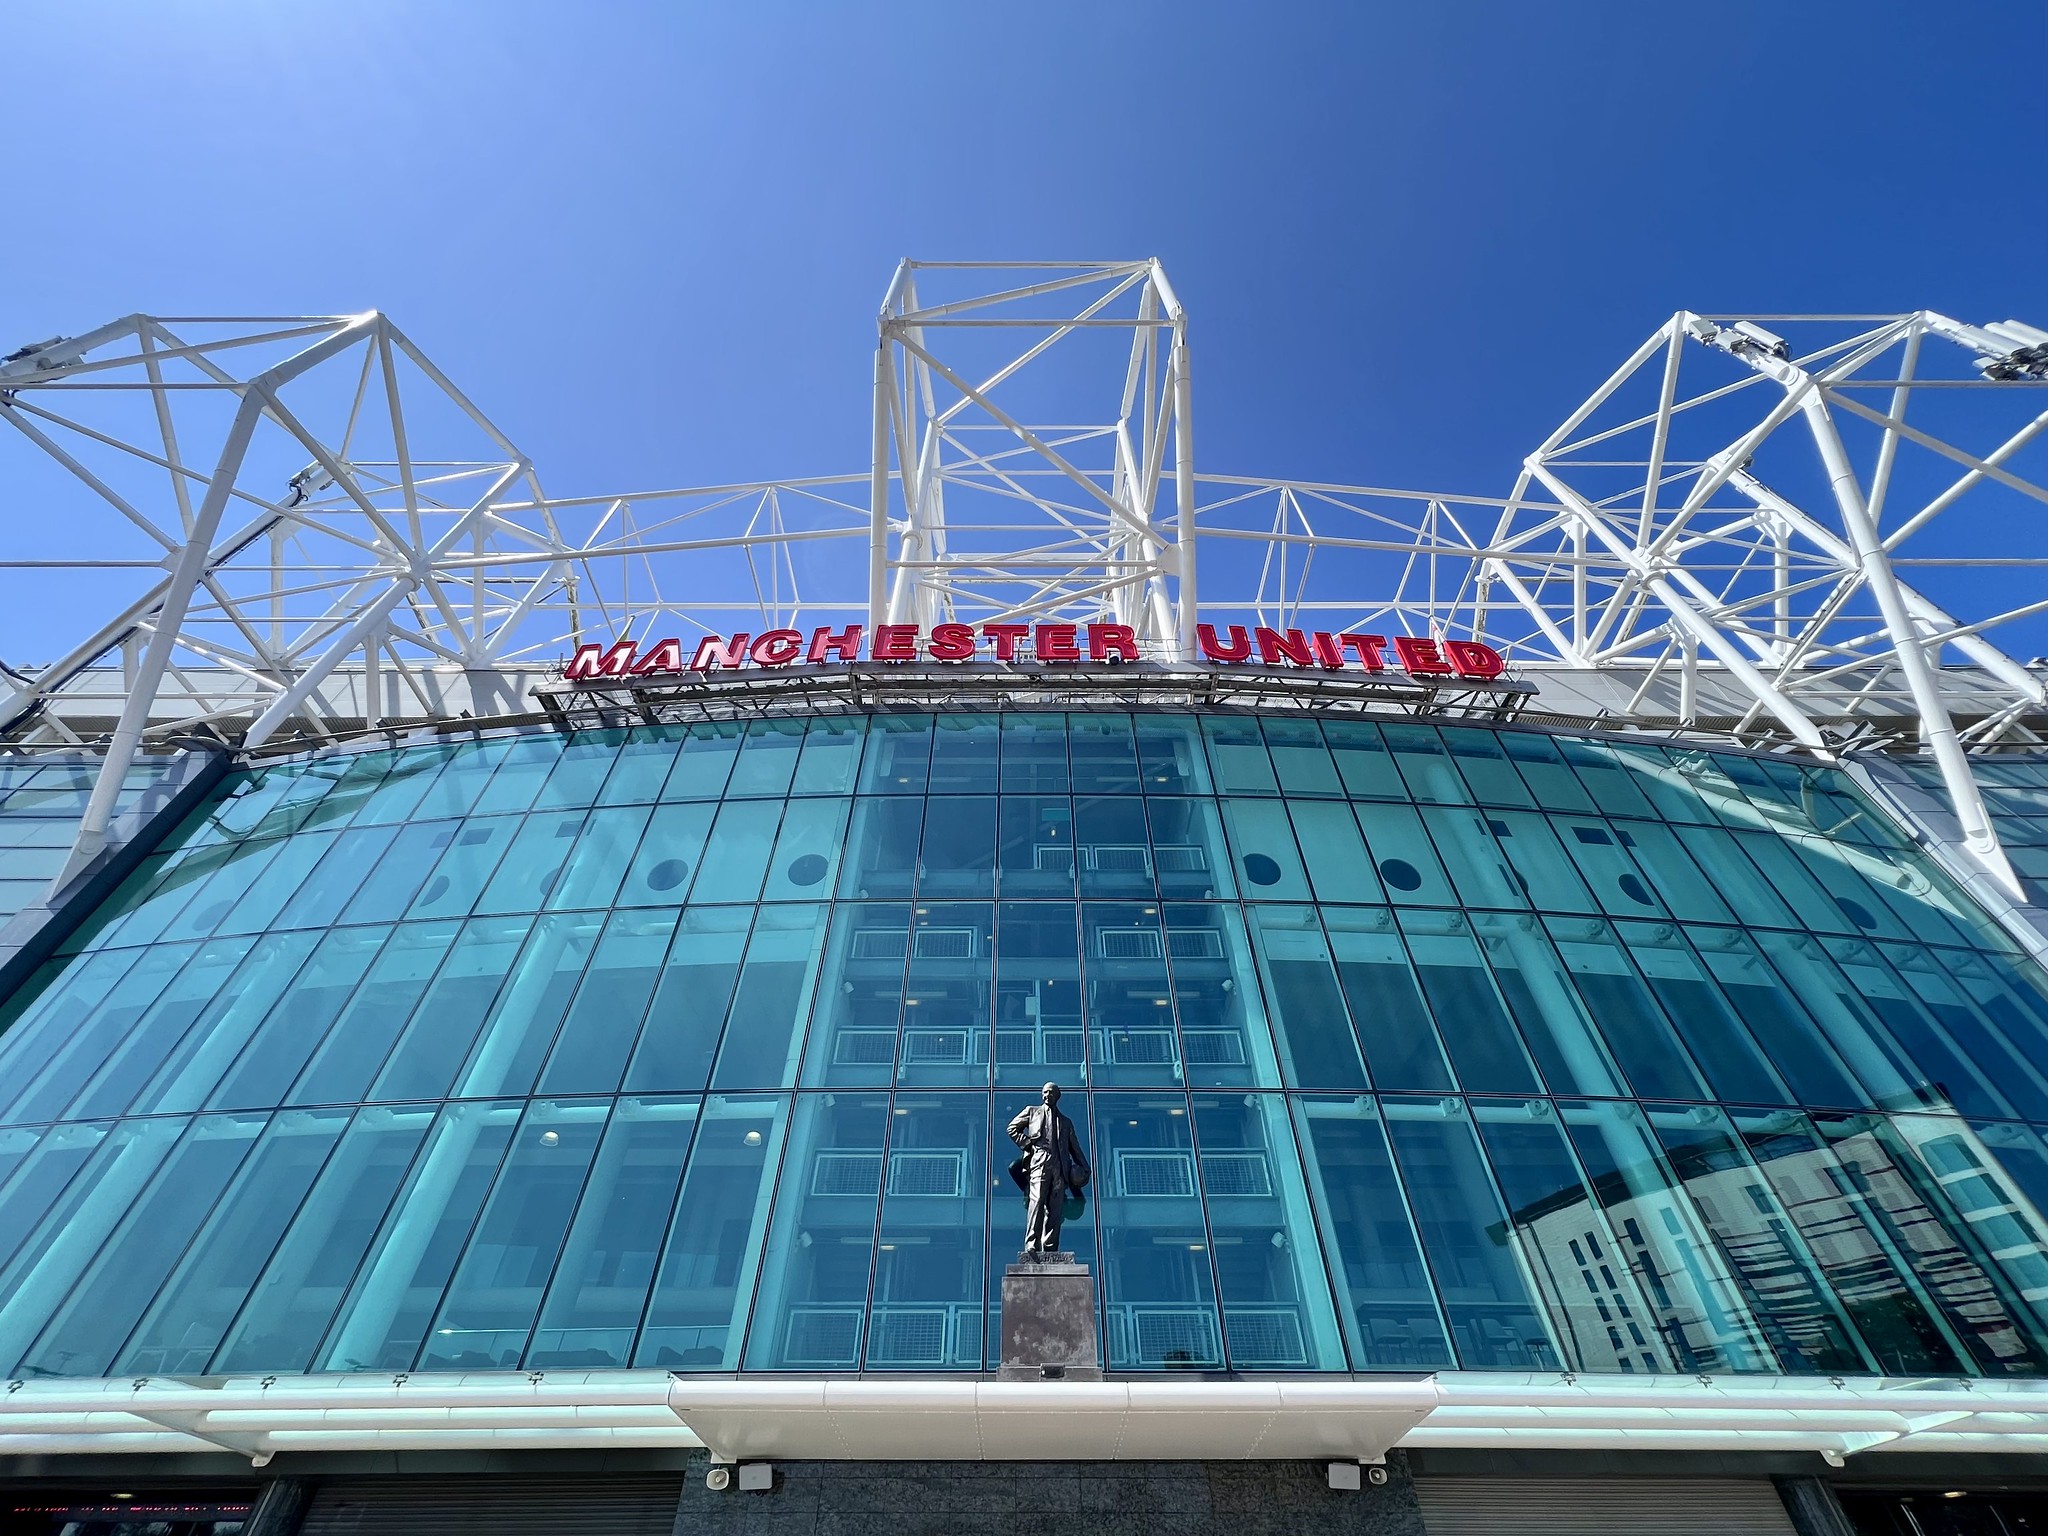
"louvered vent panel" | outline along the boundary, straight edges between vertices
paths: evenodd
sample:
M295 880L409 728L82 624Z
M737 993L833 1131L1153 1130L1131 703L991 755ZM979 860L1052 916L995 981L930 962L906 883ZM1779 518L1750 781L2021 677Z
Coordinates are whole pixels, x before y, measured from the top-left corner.
M480 1531L522 1536L553 1536L569 1530L580 1536L670 1536L682 1487L680 1476L612 1476L601 1479L551 1478L360 1479L332 1482L316 1490L301 1529L303 1536L470 1536Z
M1429 1536L1497 1536L1504 1531L1526 1536L1693 1536L1794 1536L1794 1528L1773 1484L1763 1480L1614 1478L1605 1480L1420 1477L1415 1485Z

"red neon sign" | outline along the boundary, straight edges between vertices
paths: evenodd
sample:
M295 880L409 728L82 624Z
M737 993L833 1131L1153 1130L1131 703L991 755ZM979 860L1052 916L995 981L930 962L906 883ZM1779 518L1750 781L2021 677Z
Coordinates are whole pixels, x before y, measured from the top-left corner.
M1404 672L1414 677L1451 676L1482 682L1503 676L1506 664L1497 650L1478 642L1230 626L1222 636L1212 624L1197 625L1197 647L1203 661L1327 671ZM566 682L593 682L702 673L749 666L773 669L799 662L859 661L865 627L854 623L840 630L820 625L807 636L793 628L703 638L685 660L684 644L674 637L658 639L643 651L635 641L582 644L563 669ZM869 661L965 663L976 659L985 643L997 661L1019 661L1019 642L1029 639L1032 658L1043 665L1140 661L1139 643L1132 627L1114 623L995 623L978 626L942 622L925 635L920 625L881 624L867 641Z

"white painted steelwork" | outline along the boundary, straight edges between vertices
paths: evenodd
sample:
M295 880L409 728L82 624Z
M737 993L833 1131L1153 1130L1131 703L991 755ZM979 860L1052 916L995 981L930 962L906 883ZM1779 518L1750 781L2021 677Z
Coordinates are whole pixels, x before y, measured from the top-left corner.
M0 443L31 451L0 477L17 494L0 583L15 611L49 611L57 589L83 617L54 661L9 658L0 733L15 750L103 750L106 772L79 829L74 869L97 852L128 757L207 739L235 749L534 712L532 689L576 642L846 623L1059 620L1128 622L1160 665L1192 668L1198 622L1479 639L1501 648L1561 719L1834 757L1925 750L1939 764L1968 860L1994 888L2018 890L1968 771L1967 754L2048 744L2048 672L2000 642L2048 616L2038 585L2048 487L2048 338L2013 320L1977 327L1934 314L1792 318L1673 315L1527 458L1508 495L1489 497L1195 474L1188 316L1157 261L1006 265L903 263L878 318L871 464L847 476L597 496L545 497L526 458L382 315L249 321L135 316L0 358ZM1567 326L1535 328L1531 340L1572 357L1576 340Z

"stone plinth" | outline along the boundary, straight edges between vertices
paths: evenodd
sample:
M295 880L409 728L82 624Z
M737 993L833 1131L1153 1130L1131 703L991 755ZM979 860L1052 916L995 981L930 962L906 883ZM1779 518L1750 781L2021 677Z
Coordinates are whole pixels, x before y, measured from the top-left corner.
M1094 1280L1088 1266L1074 1262L1072 1252L1054 1252L1007 1265L1002 1286L1000 1379L1008 1381L1037 1380L1098 1380L1102 1378L1097 1342Z

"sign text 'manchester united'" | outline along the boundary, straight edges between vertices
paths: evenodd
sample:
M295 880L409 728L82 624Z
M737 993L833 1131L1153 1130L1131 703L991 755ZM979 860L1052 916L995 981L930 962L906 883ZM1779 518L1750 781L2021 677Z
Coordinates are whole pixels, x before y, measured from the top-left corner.
M1412 637L1229 626L1221 638L1215 625L1197 626L1198 651L1205 661L1384 673L1392 669L1419 678L1451 676L1480 681L1501 677L1505 669L1502 655L1483 643L1453 640L1440 642ZM661 638L642 650L636 641L582 644L564 668L564 681L590 684L754 666L767 668L861 661L864 626L855 624L837 630L823 625L806 634L793 628L703 638L686 660L681 639ZM1042 664L1139 662L1142 654L1133 628L1120 624L939 623L927 634L916 624L877 625L865 657L872 662L968 662L978 659L985 644L997 662L1033 661Z

